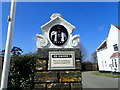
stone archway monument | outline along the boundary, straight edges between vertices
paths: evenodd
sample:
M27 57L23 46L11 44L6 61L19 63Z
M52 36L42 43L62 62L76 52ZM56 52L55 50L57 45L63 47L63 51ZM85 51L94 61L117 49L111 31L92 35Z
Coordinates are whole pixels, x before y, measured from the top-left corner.
M58 90L56 89L63 90L65 89L72 90L76 89L81 90L82 86L81 71L80 52L80 39L79 41L80 36L78 35L76 35L72 36L72 32L74 31L75 27L64 19L61 14L57 13L54 13L50 18L52 19L41 27L42 31L42 34L37 34L37 46L38 50L37 52L39 56L39 58L36 62L36 70L35 79L36 85L35 83L35 88L49 90Z

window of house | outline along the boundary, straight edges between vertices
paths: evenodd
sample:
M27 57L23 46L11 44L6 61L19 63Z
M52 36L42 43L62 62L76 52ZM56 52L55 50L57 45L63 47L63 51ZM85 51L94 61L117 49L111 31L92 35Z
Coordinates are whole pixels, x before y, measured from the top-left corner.
M112 65L114 68L114 63L112 58Z
M105 64L107 68L107 62L105 60Z
M115 65L117 68L117 63L115 58Z
M102 60L102 65L104 68L104 64Z
M114 46L113 44L114 51L118 51L118 47L116 43Z
M119 60L119 65L120 63L120 58Z

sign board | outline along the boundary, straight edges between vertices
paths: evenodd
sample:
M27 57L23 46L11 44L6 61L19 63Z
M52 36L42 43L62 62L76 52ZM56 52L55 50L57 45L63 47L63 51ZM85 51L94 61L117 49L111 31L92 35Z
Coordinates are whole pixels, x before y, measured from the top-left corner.
M67 40L68 38L68 34L67 30L64 26L60 25L56 25L54 26L50 29L49 36L50 39L52 43L58 46L60 46L64 44Z
M75 69L75 56L73 51L50 51L49 54L49 60L48 69L51 70L55 70L68 69Z

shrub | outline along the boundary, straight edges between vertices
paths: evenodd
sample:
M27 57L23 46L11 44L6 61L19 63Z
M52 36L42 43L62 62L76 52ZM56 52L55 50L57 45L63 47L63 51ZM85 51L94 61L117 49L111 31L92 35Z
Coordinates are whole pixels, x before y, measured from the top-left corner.
M9 76L8 81L8 88L17 88L26 89L30 89L34 88L34 79L35 65L35 61L36 61L38 57L36 54L28 53L30 54L22 55L14 55L11 57L10 68Z

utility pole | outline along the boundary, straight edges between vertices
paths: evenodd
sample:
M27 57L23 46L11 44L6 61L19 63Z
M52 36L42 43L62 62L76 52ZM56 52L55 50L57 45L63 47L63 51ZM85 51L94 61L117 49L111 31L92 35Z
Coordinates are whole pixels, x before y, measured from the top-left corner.
M11 52L12 44L12 40L14 29L14 21L16 9L16 4L15 0L13 0L11 1L10 16L8 16L8 29L7 36L6 45L4 59L3 67L1 81L1 89L0 90L6 90L7 88L8 80L9 68L10 62Z

